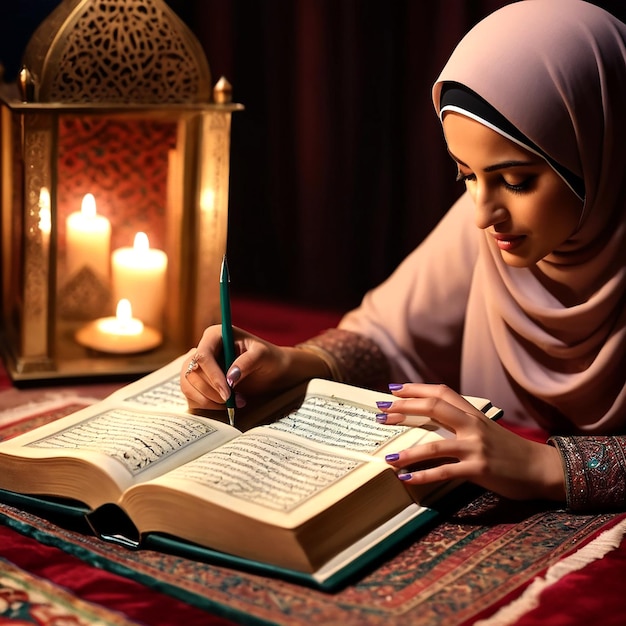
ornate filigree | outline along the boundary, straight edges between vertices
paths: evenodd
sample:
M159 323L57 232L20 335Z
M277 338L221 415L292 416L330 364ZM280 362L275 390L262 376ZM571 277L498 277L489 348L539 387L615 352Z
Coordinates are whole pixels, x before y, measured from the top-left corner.
M101 277L95 274L91 268L86 265L59 289L58 304L59 315L65 319L94 319L108 313L111 313L110 290L107 285L103 283Z
M160 0L80 0L65 0L40 27L25 54L25 63L34 84L36 100L43 102L179 103L208 101L211 96L209 67L199 43L183 22Z

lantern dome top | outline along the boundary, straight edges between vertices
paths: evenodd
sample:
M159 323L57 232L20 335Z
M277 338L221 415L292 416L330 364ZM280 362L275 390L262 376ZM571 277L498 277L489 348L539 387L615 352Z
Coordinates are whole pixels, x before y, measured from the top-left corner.
M205 103L211 100L211 72L202 47L191 31L162 0L63 0L34 33L25 50L20 80L23 100L31 102L157 104Z

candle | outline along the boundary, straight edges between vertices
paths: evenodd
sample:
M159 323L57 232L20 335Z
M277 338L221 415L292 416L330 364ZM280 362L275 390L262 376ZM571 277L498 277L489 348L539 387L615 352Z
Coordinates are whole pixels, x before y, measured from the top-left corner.
M68 276L71 277L84 268L89 267L99 278L108 279L109 273L111 225L108 219L96 213L96 204L94 196L88 192L83 199L80 212L71 213L66 220L66 268Z
M147 234L140 232L135 235L133 247L119 248L113 252L112 259L113 296L115 301L124 298L131 302L135 316L146 324L155 328L160 329L162 325L162 320L165 303L167 256L163 251L150 248Z
M162 340L161 333L154 329L146 326L139 320L133 317L131 303L125 299L118 301L115 317L109 317L101 318L91 322L79 330L75 336L77 342L86 347L103 352L119 354L126 354L143 352L154 348L160 344Z

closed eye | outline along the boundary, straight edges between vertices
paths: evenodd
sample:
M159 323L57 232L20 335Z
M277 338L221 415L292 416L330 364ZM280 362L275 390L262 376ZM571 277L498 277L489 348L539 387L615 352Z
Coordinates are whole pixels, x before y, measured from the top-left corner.
M537 177L536 175L531 175L524 179L520 182L514 184L509 182L502 176L502 182L506 189L514 193L524 193L532 191L535 182Z
M513 183L509 182L504 174L499 174L498 179L499 183L508 191L515 193L525 193L531 191L534 185L537 175L533 174L526 177L519 182ZM456 181L465 183L476 181L476 175L472 173L466 174L458 170L456 178Z
M475 177L476 178L474 174L464 174L460 171L458 171L457 174L456 178L456 182L465 182L469 180L475 180Z

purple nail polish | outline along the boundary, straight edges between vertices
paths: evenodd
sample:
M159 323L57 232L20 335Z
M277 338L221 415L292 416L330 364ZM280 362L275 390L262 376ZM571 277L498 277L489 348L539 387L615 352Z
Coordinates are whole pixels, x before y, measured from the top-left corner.
M381 414L376 414L376 421L380 423L385 423L387 420L387 414L383 413L379 413Z
M391 392L400 390L403 388L403 384L391 383L388 386L388 387Z
M379 409L387 409L391 407L392 403L391 401L377 401L376 404Z
M229 372L227 377L227 381L228 385L232 388L239 380L241 376L241 370L236 366L231 368Z
M412 478L412 474L410 473L405 473L401 474L398 474L398 478L403 481L409 480Z
M385 456L385 461L390 462L394 462L399 460L399 453L390 453Z

